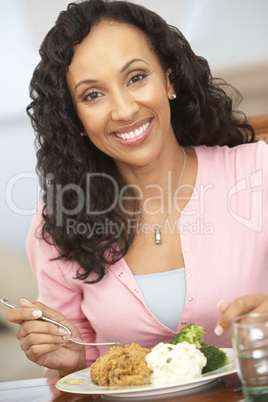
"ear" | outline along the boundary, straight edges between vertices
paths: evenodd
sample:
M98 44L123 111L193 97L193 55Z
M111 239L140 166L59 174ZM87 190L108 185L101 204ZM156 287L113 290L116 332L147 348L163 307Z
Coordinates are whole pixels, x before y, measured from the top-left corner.
M171 81L172 71L171 69L168 69L166 73L167 90L168 99L170 100L174 100L176 97L176 93L175 93L173 85Z

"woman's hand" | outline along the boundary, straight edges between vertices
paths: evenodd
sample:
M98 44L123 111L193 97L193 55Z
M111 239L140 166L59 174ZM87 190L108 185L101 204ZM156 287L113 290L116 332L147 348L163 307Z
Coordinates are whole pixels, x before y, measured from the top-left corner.
M76 327L59 312L48 307L40 302L32 303L25 300L21 300L21 308L13 308L8 310L5 317L10 321L19 325L17 336L20 341L21 348L29 359L41 366L58 370L61 376L63 376L86 367L85 351L85 347L74 343L70 341L68 335L63 328L58 327L54 324L44 321L38 320L42 314L47 317L59 322L69 327L74 334L81 337L81 335Z
M268 295L262 294L255 294L251 295L240 297L233 302L232 303L225 301L220 302L218 307L220 312L222 315L217 324L215 330L216 335L221 335L230 327L232 319L240 315L254 313L259 313L268 312Z

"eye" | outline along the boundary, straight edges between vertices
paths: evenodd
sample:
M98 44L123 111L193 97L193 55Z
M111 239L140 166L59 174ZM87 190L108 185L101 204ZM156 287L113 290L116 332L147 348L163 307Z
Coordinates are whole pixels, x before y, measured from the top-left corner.
M97 99L103 95L101 93L94 90L90 91L92 92L86 94L83 98L83 102L89 102L94 100Z
M142 73L138 73L134 74L131 78L129 82L131 84L138 82L144 79L147 75L148 74Z

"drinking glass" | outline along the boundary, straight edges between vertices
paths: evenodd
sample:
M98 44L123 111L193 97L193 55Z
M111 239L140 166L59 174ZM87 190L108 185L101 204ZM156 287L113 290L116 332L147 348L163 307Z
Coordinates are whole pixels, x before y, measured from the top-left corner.
M232 343L239 377L242 383L243 392L247 402L268 402L268 312L267 313L243 315L237 317L232 321L231 330Z

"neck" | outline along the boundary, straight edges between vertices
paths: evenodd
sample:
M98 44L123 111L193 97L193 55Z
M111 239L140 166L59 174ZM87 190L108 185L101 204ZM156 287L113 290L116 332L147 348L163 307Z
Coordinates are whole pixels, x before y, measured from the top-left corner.
M131 185L135 186L136 193L139 199L139 204L140 210L144 216L159 215L159 217L164 216L173 203L173 198L177 192L178 188L181 183L182 175L184 172L186 157L182 148L178 144L173 149L172 153L168 155L168 158L161 158L157 159L157 162L149 166L145 166L129 170L124 170L124 179Z
M184 156L179 144L177 142L170 148L168 152L163 152L151 163L146 165L138 166L129 165L115 162L117 167L125 182L131 185L138 186L141 190L145 197L152 196L157 193L156 187L166 190L169 181L171 180L172 186L176 187L178 178L184 162Z

